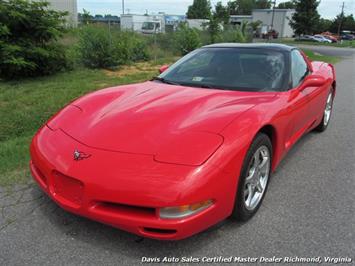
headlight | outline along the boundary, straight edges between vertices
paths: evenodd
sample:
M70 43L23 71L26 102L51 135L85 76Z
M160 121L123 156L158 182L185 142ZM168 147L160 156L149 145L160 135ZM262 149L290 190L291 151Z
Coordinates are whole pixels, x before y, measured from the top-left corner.
M207 200L195 204L179 206L177 207L171 207L161 208L159 212L160 218L165 219L179 219L187 217L195 214L209 207L213 204L213 200Z

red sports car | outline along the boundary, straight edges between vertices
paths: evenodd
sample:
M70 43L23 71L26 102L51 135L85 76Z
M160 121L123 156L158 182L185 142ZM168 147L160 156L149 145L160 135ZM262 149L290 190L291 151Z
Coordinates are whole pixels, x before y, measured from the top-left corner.
M146 237L169 240L183 239L199 232L230 216L245 221L252 217L261 205L272 173L289 150L302 135L312 130L323 131L327 128L331 115L336 86L334 69L332 65L322 62L311 62L298 48L274 44L215 44L195 50L169 67L161 68L161 75L143 83L120 86L94 92L72 102L47 122L34 137L31 146L31 158L30 167L34 178L42 189L60 206L67 211Z

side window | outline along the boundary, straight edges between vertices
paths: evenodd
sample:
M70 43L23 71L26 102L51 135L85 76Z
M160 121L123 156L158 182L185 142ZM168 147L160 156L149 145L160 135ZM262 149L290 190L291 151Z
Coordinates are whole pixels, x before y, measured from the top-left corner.
M292 86L293 88L299 85L309 72L307 64L304 59L301 53L297 50L293 50L291 53L291 61L292 61L291 65L292 71L291 69L292 75Z

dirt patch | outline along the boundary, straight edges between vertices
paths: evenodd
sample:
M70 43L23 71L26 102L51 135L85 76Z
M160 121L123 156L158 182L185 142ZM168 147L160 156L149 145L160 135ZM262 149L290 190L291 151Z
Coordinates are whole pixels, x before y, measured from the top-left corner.
M156 65L152 65L151 63L147 62L141 62L133 65L129 65L123 66L116 70L104 70L106 75L111 76L120 77L124 76L131 75L143 72L155 72L162 66Z

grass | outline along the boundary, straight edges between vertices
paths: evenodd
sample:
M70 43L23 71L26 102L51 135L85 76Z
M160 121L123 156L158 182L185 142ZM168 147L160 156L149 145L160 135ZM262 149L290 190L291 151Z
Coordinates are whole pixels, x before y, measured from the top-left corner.
M26 80L9 82L0 82L0 186L10 185L28 182L30 178L28 167L29 155L28 148L32 137L39 127L45 123L50 117L69 102L78 97L92 91L116 85L140 82L148 79L157 74L157 70L160 65L173 62L177 58L167 58L165 59L160 59L156 62L145 62L126 66L117 71L79 69L69 72L56 74L52 76ZM337 58L323 56L315 54L310 51L306 51L307 55L314 60L323 60L334 63Z
M340 57L332 56L328 56L313 52L313 51L306 49L301 49L304 51L308 58L309 58L313 61L322 61L327 62L333 64L334 64L340 61L341 59Z

